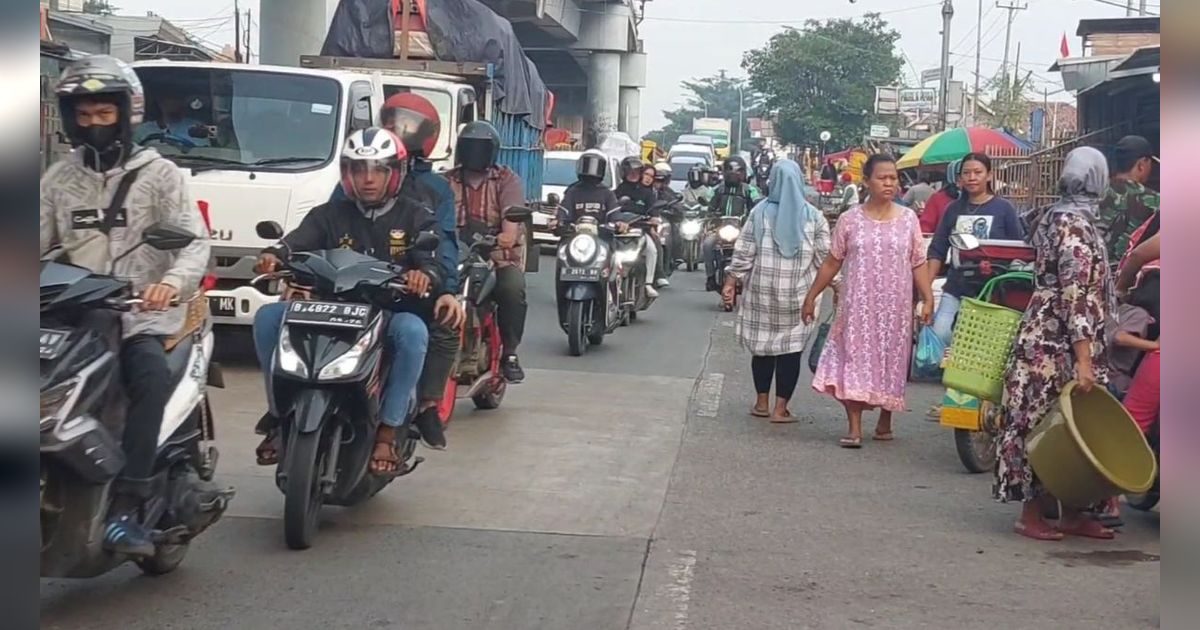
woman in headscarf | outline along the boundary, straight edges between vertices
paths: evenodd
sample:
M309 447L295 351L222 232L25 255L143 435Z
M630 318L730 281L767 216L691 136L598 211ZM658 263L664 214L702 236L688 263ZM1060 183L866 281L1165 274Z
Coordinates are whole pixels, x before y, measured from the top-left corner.
M1013 529L1019 534L1040 540L1061 540L1065 534L1105 539L1112 538L1114 532L1076 510L1063 508L1057 527L1043 518L1055 503L1035 475L1026 456L1026 438L1032 427L1051 411L1065 386L1073 379L1083 392L1107 381L1106 345L1116 311L1115 292L1104 243L1096 227L1099 201L1109 181L1105 156L1093 147L1080 147L1068 153L1059 184L1060 200L1033 220L1031 241L1036 249L1034 293L1021 322L1006 374L1002 411L1006 416L999 446L993 493L998 502L1023 501L1023 510Z
M806 200L805 186L799 165L789 159L775 161L769 176L769 196L753 208L736 244L722 293L727 302L733 302L737 283L744 287L735 329L740 342L752 355L751 365L757 396L751 415L770 418L771 422L784 423L796 421L787 408L799 378L802 354L812 328L802 320L802 300L830 249L830 229L824 216ZM775 402L773 411L768 403L773 379L775 384Z

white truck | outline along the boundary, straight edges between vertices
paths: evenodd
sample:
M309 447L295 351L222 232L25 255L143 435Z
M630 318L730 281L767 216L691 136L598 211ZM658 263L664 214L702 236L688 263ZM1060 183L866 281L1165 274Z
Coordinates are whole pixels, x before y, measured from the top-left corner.
M697 118L693 120L693 133L708 136L712 138L717 159L723 160L731 155L731 140L732 122L729 118Z
M440 112L441 132L433 158L437 170L447 169L458 128L481 115L477 93L467 76L481 70L466 64L439 64L438 69L462 69L459 75L417 70L394 71L368 67L347 68L317 58L304 58L300 67L289 67L202 62L146 61L133 64L146 93L146 122L135 132L135 139L158 150L189 174L191 195L207 212L211 223L217 287L207 293L214 323L249 325L259 307L277 300L276 287L251 286L256 255L271 242L256 237L255 224L265 220L277 221L287 231L297 226L309 210L328 201L340 180L339 155L348 133L379 124L380 107L388 96L401 91L413 91L429 99ZM410 69L439 62L405 62Z

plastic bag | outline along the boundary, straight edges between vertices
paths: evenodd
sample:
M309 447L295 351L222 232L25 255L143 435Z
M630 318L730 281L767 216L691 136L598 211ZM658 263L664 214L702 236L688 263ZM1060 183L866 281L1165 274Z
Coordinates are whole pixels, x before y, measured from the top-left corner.
M808 364L811 371L815 374L818 368L820 356L831 328L831 322L827 321L819 324L815 336L808 358Z
M946 348L939 337L929 325L920 329L914 355L914 376L921 378L937 378L941 372L941 364L944 357Z

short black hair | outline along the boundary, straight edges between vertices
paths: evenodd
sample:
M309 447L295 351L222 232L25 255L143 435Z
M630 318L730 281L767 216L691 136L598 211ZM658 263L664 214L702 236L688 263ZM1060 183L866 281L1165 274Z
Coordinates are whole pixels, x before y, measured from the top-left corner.
M889 154L878 153L870 155L863 166L862 171L866 178L870 178L874 171L876 165L883 163L887 163L896 164L896 158Z

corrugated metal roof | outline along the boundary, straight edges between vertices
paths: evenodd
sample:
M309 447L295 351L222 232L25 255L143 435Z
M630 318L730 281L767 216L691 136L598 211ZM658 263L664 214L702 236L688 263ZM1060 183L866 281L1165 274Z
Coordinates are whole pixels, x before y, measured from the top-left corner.
M1082 37L1094 34L1146 33L1160 33L1160 16L1137 16L1134 17L1100 18L1084 19L1080 20L1077 30L1076 35Z

